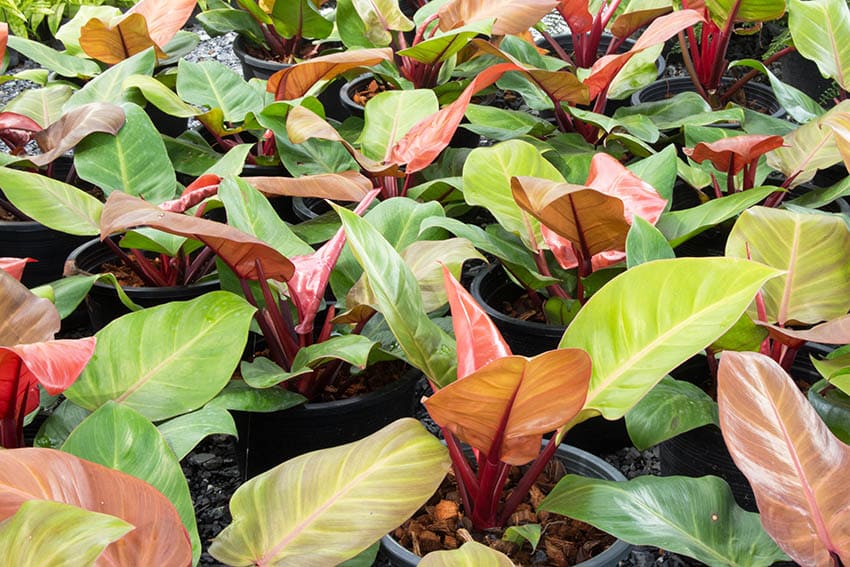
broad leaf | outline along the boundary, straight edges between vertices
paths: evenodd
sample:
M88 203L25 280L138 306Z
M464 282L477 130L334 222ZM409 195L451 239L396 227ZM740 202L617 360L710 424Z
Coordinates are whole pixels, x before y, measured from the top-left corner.
M369 158L380 161L387 160L391 150L400 139L415 125L421 120L437 112L439 107L436 95L430 89L419 89L415 90L389 91L380 93L371 99L365 107L364 115L365 121L359 140L362 152Z
M224 409L213 407L204 407L196 411L173 418L156 426L160 433L179 460L181 460L196 447L198 443L209 435L237 435L236 426L230 413Z
M450 465L447 450L414 419L401 419L358 442L299 456L243 484L231 499L230 507L234 522L217 536L210 548L211 555L227 564L239 564L317 561L334 565L354 556L409 517L431 497ZM370 521L350 525L351 510L370 510ZM350 526L344 533L339 531L340 521ZM416 462L416 474L409 474L410 464Z
M447 61L462 50L472 38L480 35L489 36L492 32L492 19L477 21L428 38L412 46L397 52L399 56L406 57L427 65L437 65Z
M575 347L587 351L593 361L593 370L585 409L578 419L583 420L600 412L606 419L616 419L622 416L671 370L713 342L735 324L764 282L777 275L778 271L754 262L727 258L682 258L649 262L626 271L610 281L592 296L569 326L560 343L560 347Z
M79 45L87 56L110 65L114 65L152 47L158 59L165 59L165 54L157 44L151 39L145 19L142 15L129 14L113 26L97 18L90 19L80 30Z
M850 498L850 485L844 481L842 472L850 465L850 448L832 435L791 379L776 362L761 354L726 352L721 359L718 381L718 397L721 427L726 444L736 464L748 479L755 495L765 529L796 562L803 564L835 564L829 554L836 554L844 564L850 562L850 510L846 505Z
M306 397L282 388L271 388L263 390L251 387L241 380L231 380L225 388L204 407L257 412L270 412L279 411L305 403Z
M275 29L282 36L288 38L301 37L309 39L322 39L330 35L333 29L333 22L328 20L321 14L313 0L291 0L283 2L274 2L271 6L271 14Z
M700 478L643 476L626 482L619 482L588 478L571 474L563 477L541 505L542 509L562 514L591 524L619 538L637 545L649 545L692 557L711 566L746 565L766 567L786 557L765 532L760 523L758 514L744 511L736 504L729 486L721 478L710 476Z
M421 567L510 567L515 564L504 554L490 547L474 541L468 541L459 548L455 550L432 551L426 554L418 564ZM525 526L513 527L520 528Z
M0 322L0 346L10 346L48 341L59 331L61 323L56 309L48 299L39 298L32 293L21 283L4 271L0 271L0 311L5 315Z
M114 516L87 510L68 504L46 500L27 500L12 517L0 525L0 545L4 550L4 561L19 567L35 567L41 565L94 565L98 557L108 545L133 530L134 526Z
M841 389L829 387L829 383L825 381L819 381L808 390L807 397L812 406L834 435L846 444L850 444L850 396L847 392L848 388Z
M242 122L249 112L260 112L265 105L262 95L229 68L215 61L190 62L184 59L179 62L176 87L178 95L185 101L196 106L205 106L211 109L220 109L226 122Z
M79 458L70 454L49 449L28 449L0 451L0 520L5 520L14 514L24 502L31 500L54 500L117 517L136 527L125 536L108 547L100 558L103 562L118 565L130 565L135 564L189 566L192 561L192 551L188 536L173 505L158 491L145 482L131 476Z
M107 102L117 104L124 102L142 103L141 97L135 90L123 88L125 79L136 74L149 75L153 73L156 62L156 56L152 50L147 50L133 56L110 68L90 81L82 88L71 96L62 108L65 112L82 105L94 102Z
M701 142L693 148L683 148L683 153L699 164L707 160L720 172L731 172L736 175L747 166L756 162L760 156L783 145L783 140L782 136L768 135L744 134L737 136L729 137L707 143Z
M177 459L162 436L151 422L134 410L108 401L75 428L62 446L62 451L101 465L123 472L148 483L168 498L177 510L189 535L193 550L193 560L197 561L200 555L201 548L188 484Z
M8 47L14 49L26 57L64 77L89 78L100 74L101 68L95 61L59 52L39 42L16 36L8 36Z
M97 333L98 344L91 362L72 388L66 391L66 396L80 406L93 410L111 400L136 410L151 420L161 420L199 408L216 395L228 382L240 359L247 337L248 328L254 309L235 294L215 291L189 302L175 302L126 315L114 321Z
M850 89L850 45L844 40L850 33L850 10L846 4L838 0L789 0L788 6L789 10L788 26L795 46L802 56L816 63L822 75L832 78L845 90Z
M514 465L526 464L538 456L543 434L556 430L577 415L583 406L590 374L590 359L585 352L577 349L558 349L530 358L511 356L498 358L474 372L439 390L423 403L436 423L454 433L461 440L491 458Z
M761 23L767 21L774 20L783 16L785 12L785 0L705 0L705 6L713 21L719 26L725 26L727 21L733 18L735 22L754 22Z
M125 123L125 117L124 110L119 106L107 103L92 103L70 110L44 130L37 133L34 137L43 153L28 159L37 166L46 166L75 147L89 135L93 133L99 132L115 136Z
M211 247L226 264L243 278L258 280L260 276L257 267L257 263L261 264L265 274L269 279L288 280L294 272L294 266L289 260L263 242L227 225L201 218L165 211L140 199L118 192L113 192L107 200L101 224L101 234L104 238L110 234L141 226L149 226L169 233L199 240Z
M390 44L393 38L392 31L411 31L414 27L414 23L406 17L400 8L397 0L339 0L337 4L336 21L338 31L343 42L348 48L359 47L386 46Z
M674 258L675 254L664 235L651 224L639 216L635 216L631 227L628 233L625 244L627 264L628 269L652 260Z
M191 15L198 0L140 0L134 4L126 14L139 14L144 16L151 39L158 45L164 48L184 25Z
M495 35L518 34L524 32L541 20L543 16L552 11L558 4L557 0L529 0L522 2L507 0L453 0L442 5L439 10L439 25L441 30L445 31L457 28L476 21L496 19L491 32Z
M43 127L47 127L62 117L62 105L69 99L73 91L69 86L62 84L56 84L37 89L28 89L12 100L4 107L4 111L17 113L27 116Z
M780 277L766 283L763 289L763 296L768 322L783 326L789 322L815 323L845 315L850 308L850 233L841 219L825 215L800 213L763 207L752 207L741 214L727 240L726 253L728 257L747 258L788 272Z

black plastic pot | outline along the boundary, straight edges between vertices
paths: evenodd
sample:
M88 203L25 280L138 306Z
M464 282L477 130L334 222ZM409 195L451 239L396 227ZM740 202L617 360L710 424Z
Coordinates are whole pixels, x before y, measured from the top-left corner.
M757 511L755 499L748 480L735 465L727 449L720 430L714 425L706 425L679 435L659 444L659 453L661 472L663 476L680 475L694 477L713 475L721 477L729 484L736 502L747 511ZM708 368L704 357L700 356L691 359L670 373L675 378L688 381L702 387L708 383ZM824 348L818 345L809 345L807 351L801 349L793 365L790 373L793 378L812 384L820 380L820 375L813 367L808 357L808 352L826 352Z
M375 77L370 72L357 77L342 85L339 92L339 96L340 104L350 116L363 118L365 113L364 106L356 102L353 97L356 93L364 88ZM449 143L449 147L460 148L476 148L480 144L481 136L459 126Z
M253 78L268 80L270 76L282 69L287 68L291 64L261 59L251 55L246 51L244 39L238 35L233 43L233 52L242 65L244 79L249 80ZM339 93L340 80L334 80L317 97L324 107L326 116L342 122L348 115L339 102Z
M415 399L414 390L421 373L411 367L397 380L376 391L352 398L327 402L309 403L280 411L265 413L236 411L232 412L238 429L237 456L243 478L249 478L266 471L291 458L312 451L340 445L358 440L378 430L396 419L413 416Z
M680 93L695 90L691 79L687 77L673 77L659 80L634 93L631 98L631 104L636 105L646 102L656 102L665 100ZM769 86L751 81L745 84L742 90L748 101L753 101L761 108L763 113L780 120L787 113L777 100L772 90ZM738 127L737 123L730 124L720 123L712 125L719 127ZM723 80L723 85L732 85L733 79L729 78Z
M533 356L556 348L567 327L517 319L502 312L502 305L512 302L523 294L524 290L510 280L501 265L493 264L486 269L482 270L474 277L470 286L470 293L482 307L497 327L513 353L525 356ZM625 426L624 420L609 421L599 416L590 419L573 427L564 437L567 443L598 454L609 452L631 445Z
M133 302L142 307L153 307L173 301L183 301L196 298L206 293L220 288L219 279L212 280L187 286L163 287L123 287L124 291ZM93 330L97 331L115 319L131 311L120 300L116 289L111 285L99 281L94 283L86 299L86 306ZM117 257L107 246L97 239L92 239L73 250L67 258L66 273L70 274L83 272L93 274L100 273L102 264L112 261L117 261Z
M90 239L88 236L75 236L52 230L34 221L0 221L0 257L29 257L38 261L26 265L23 274L22 283L28 287L40 285L62 278L65 261L71 251Z
M575 447L563 444L558 447L555 457L564 462L566 468L570 473L592 478L617 481L626 481L625 477L615 468L602 459ZM605 567L616 566L621 561L628 557L633 547L630 543L617 539L609 548L602 553L585 561L579 563L574 567ZM414 567L419 564L421 557L406 549L388 534L381 539L381 548L393 566L398 567Z
M784 55L778 60L782 74L782 81L800 90L818 102L824 93L829 90L837 87L836 83L832 80L822 76L816 64L812 61L803 57L797 50ZM826 100L821 103L828 107L834 106L834 102Z

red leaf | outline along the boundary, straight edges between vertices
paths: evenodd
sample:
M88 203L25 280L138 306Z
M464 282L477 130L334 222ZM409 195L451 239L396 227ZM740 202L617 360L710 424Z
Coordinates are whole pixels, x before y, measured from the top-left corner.
M49 394L56 395L62 392L73 384L85 367L92 356L96 345L96 337L88 337L80 339L67 339L28 344L11 347L0 347L0 351L8 351L13 352L22 360L24 371L22 375L27 381L35 380L42 385Z
M511 351L498 329L479 304L453 276L447 267L443 266L443 277L452 315L452 322L457 344L458 368L458 379L463 378L494 360L512 355Z
M141 14L145 19L150 37L160 48L164 47L185 24L194 10L197 0L141 0L126 12L127 16L136 13Z
M24 502L34 499L49 500L71 504L87 510L108 514L121 518L136 527L124 537L109 545L98 559L98 565L134 565L188 567L192 562L192 550L188 535L175 508L161 493L145 482L124 473L51 449L24 448L0 452L0 521L4 521L13 515Z
M557 10L567 23L573 35L584 33L590 31L593 21L593 17L588 8L588 0L560 0Z
M8 257L4 258L0 258L0 270L5 271L17 280L20 281L25 265L31 262L37 262L37 260L30 258L11 258Z
M0 22L0 70L2 70L2 61L4 58L7 44L8 40L8 24L4 22Z
M188 209L198 204L207 198L217 193L221 177L214 174L204 174L198 178L185 188L180 197L176 199L160 203L159 208L163 210L179 213L185 212Z
M34 134L42 130L41 126L30 118L20 114L12 112L0 112L0 139L9 146L12 153L14 154L19 151L32 139Z
M710 143L700 142L693 148L682 148L685 154L698 163L709 160L718 171L728 172L731 164L733 173L736 174L743 170L748 164L756 162L760 156L783 145L783 137L775 135L746 134L718 140Z

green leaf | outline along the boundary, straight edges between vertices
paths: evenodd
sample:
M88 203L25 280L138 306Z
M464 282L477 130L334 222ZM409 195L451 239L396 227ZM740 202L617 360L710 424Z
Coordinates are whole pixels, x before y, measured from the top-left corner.
M211 399L227 384L241 357L254 309L243 299L229 292L215 291L188 302L175 302L126 315L114 321L97 333L98 342L93 357L81 376L65 393L68 398L87 409L94 410L110 400L137 410L150 420L161 420L199 408Z
M717 405L703 390L691 383L674 379L666 375L660 382L637 403L626 415L626 424L629 435L635 447L641 452L661 442L680 434L708 424L719 425Z
M371 99L364 109L365 124L359 139L362 153L372 159L380 161L387 160L391 149L416 124L439 110L437 98L430 89L418 89L414 90L397 90L382 92Z
M549 163L533 145L522 141L512 140L487 148L475 148L469 155L463 169L463 190L466 201L472 205L479 205L489 210L502 226L508 231L518 235L527 245L531 245L528 226L533 228L535 241L542 242L539 232L539 223L524 213L514 200L510 182L512 176L528 176L563 182L563 178L556 168Z
M687 91L676 95L663 101L642 103L638 105L629 107L623 107L616 110L613 116L616 120L621 120L628 116L639 115L649 118L660 131L678 129L685 125L701 125L733 119L739 121L743 121L743 114L738 110L732 112L726 111L712 112L709 104L697 92Z
M661 151L644 159L629 164L627 168L641 179L652 186L658 194L669 201L672 201L673 190L677 176L677 170L676 149L675 145L668 145Z
M129 231L122 236L119 245L124 248L132 248L150 251L160 254L165 254L169 256L177 256L181 248L189 242L187 238L174 235L157 230L143 227ZM198 245L198 247L203 246L197 241L191 241Z
M74 235L96 236L100 231L99 223L103 205L100 201L80 189L37 173L15 170L10 168L0 167L0 188L11 203L31 218L52 229Z
M324 39L330 35L334 27L333 22L324 18L312 0L291 0L283 2L273 2L271 15L275 29L281 36L286 38L301 37L309 39Z
M843 0L789 0L788 5L789 16L788 25L795 46L802 56L815 62L822 75L834 79L845 90L850 89L850 44L845 40L850 34L850 10Z
M221 408L231 410L258 412L271 412L283 410L304 403L306 398L296 393L280 388L257 389L250 386L241 380L231 380L225 388L205 406L209 408Z
M40 428L34 442L34 446L48 448L59 449L73 429L77 427L91 412L75 404L66 398L44 422Z
M414 23L408 19L400 9L398 0L380 0L374 1L352 0L340 0L337 4L336 18L337 28L341 38L346 47L380 47L387 46L391 43L393 35L389 31L411 31L414 27Z
M787 272L781 276L766 283L762 291L767 322L782 325L793 322L813 324L845 315L850 309L850 280L846 277L850 269L850 235L842 218L814 213L801 213L763 207L752 207L742 213L729 235L726 247L727 257L747 258ZM752 308L750 314L756 319L756 310Z
M737 321L764 282L778 275L778 271L750 261L727 258L680 258L649 262L628 270L610 281L591 297L568 328L559 346L581 348L590 354L594 366L585 407L578 422L598 413L611 420L621 417L674 368L713 342Z
M174 168L178 172L197 177L206 172L216 165L221 155L211 148L208 143L197 134L190 131L182 134L177 139L162 135L162 138Z
M123 85L125 89L134 88L138 89L143 94L144 98L162 111L172 116L187 118L194 117L200 115L201 111L185 102L170 89L157 79L151 76L138 74L129 76L125 79Z
M555 126L549 122L525 112L517 111L482 105L470 104L467 108L465 116L471 123L461 125L466 129L485 137L498 141L503 141L519 137L527 134L535 136L544 136L555 131Z
M157 204L174 197L176 192L176 177L166 149L154 125L143 109L133 104L124 104L122 106L125 112L126 122L116 136L100 133L91 134L79 144L75 153L74 162L80 177L100 187L107 196L113 191L119 190Z
M846 444L850 444L850 395L846 392L836 388L829 388L829 382L821 380L810 387L807 396L809 401L833 434Z
M730 62L730 67L738 65L746 66L759 71L767 76L774 94L780 104L794 120L802 124L824 114L824 109L818 103L803 92L781 81L760 61L753 59L743 59Z
M617 133L614 131L624 131L633 136L640 142L654 143L660 138L660 133L658 129L651 120L641 115L633 115L617 119L601 114L573 107L570 107L566 109L570 114L583 121L594 125L598 127L608 134ZM646 146L647 150L651 152L651 148Z
M419 567L512 567L514 564L508 556L486 545L473 541L467 541L459 549L429 552L419 563Z
M663 234L654 226L635 214L632 220L632 225L626 238L626 249L627 265L629 269L646 262L659 259L675 258L675 254Z
M204 11L197 15L197 19L212 36L222 35L231 32L236 32L239 36L249 39L253 45L263 45L265 41L259 23L246 11L228 7L226 8L218 8Z
M237 432L233 418L226 409L206 406L196 411L176 417L158 425L157 428L178 459L182 460L188 453L192 451L199 442L209 435L222 434L236 436Z
M107 402L83 421L69 436L62 447L63 451L116 470L124 472L149 483L169 499L177 510L183 524L188 532L192 546L194 563L200 558L201 546L187 480L174 453L152 423L133 409L111 402Z
M541 535L541 526L538 524L523 524L525 525L509 526L506 530L502 539L520 545L526 542L530 544L533 552L537 548Z
M46 500L26 500L12 517L0 524L0 546L4 551L4 562L17 567L33 567L47 565L71 565L86 566L93 565L106 547L132 530L134 526L117 517L87 510L68 504Z
M843 178L831 186L827 187L818 187L807 191L801 196L786 202L787 205L811 208L811 209L820 208L836 200L836 199L850 195L850 176Z
M472 22L464 26L450 30L412 46L397 52L401 56L410 58L427 65L433 65L447 60L466 46L471 39L479 35L490 35L494 20L492 18Z
M456 353L454 340L425 315L421 293L417 281L398 253L369 223L352 212L336 206L346 232L349 246L368 277L368 284L376 300L375 308L383 314L410 364L418 368L440 387L456 380Z
M7 104L3 109L4 112L16 112L32 119L44 128L56 121L62 116L62 106L70 97L73 91L68 85L57 84L37 89L27 89Z
M97 75L101 72L101 68L96 62L57 51L39 42L11 35L8 38L8 46L42 66L53 71L64 77L88 78Z
M221 109L226 122L242 122L249 112L259 113L265 105L263 97L236 73L222 64L215 61L190 62L184 59L178 63L177 93L182 100L194 105L207 107L211 109Z
M757 513L747 512L736 505L729 486L720 478L711 476L699 478L642 476L625 483L588 478L570 474L563 477L542 504L540 508L581 520L635 545L651 545L694 558L711 566L745 565L754 566L768 566L787 557L763 530Z
M90 81L67 101L63 107L64 112L85 104L95 102L106 102L118 104L125 102L143 102L137 91L124 89L124 80L128 77L135 74L152 75L156 62L156 57L153 49L149 48L113 66Z
M661 43L643 50L634 55L616 75L613 79L608 89L608 100L619 100L623 99L657 79L659 69L657 65L657 60L660 55L665 44Z
M777 187L755 187L746 191L731 194L688 209L663 213L656 225L672 246L676 246L705 230L734 217L743 211L767 198L770 194L776 191Z
M296 564L308 557L312 561L329 565L339 563L353 557L414 513L433 494L450 466L447 449L416 420L405 417L360 441L299 456L245 483L236 491L230 503L233 522L219 534L210 547L210 554L220 561L237 566L263 562ZM369 522L350 523L352 510L369 510ZM410 474L410 463L416 463L415 474ZM348 527L339 531L340 521Z

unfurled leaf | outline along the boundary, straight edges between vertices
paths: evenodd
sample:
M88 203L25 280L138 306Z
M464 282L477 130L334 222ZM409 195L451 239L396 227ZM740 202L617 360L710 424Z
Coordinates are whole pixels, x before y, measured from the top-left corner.
M386 161L390 151L407 132L420 121L436 113L439 107L436 95L429 89L417 89L413 90L389 91L379 93L370 100L364 111L364 124L359 140L362 151L367 157L380 161Z
M712 19L719 26L724 26L729 19L734 18L734 22L763 22L772 20L782 17L785 12L785 0L705 0L705 5Z
M73 109L62 115L60 119L34 136L43 153L28 159L37 166L44 166L52 162L69 151L90 134L100 132L115 136L125 123L124 110L119 106L107 103L91 103Z
M850 464L850 448L833 436L791 379L776 362L761 354L726 352L721 359L718 380L718 398L721 428L727 446L738 468L744 473L753 489L765 529L797 563L812 565L834 565L834 554L844 563L850 562L850 486L844 481L843 472Z
M230 504L233 523L218 535L210 547L210 553L219 560L232 565L316 561L327 564L336 564L355 556L383 535L398 526L430 498L450 466L447 449L414 419L401 419L360 441L299 456L243 484L234 495ZM370 521L357 523L342 533L338 528L340 521L350 525L352 510L369 510ZM410 464L416 462L416 474L409 474Z
M777 323L782 326L792 322L812 324L842 316L850 310L850 233L841 219L820 214L810 214L763 207L752 207L742 213L729 235L726 247L727 256L747 258L787 272L783 275L766 283L762 291L768 323Z
M8 36L8 47L14 49L26 57L64 77L90 78L97 75L101 72L101 68L96 62L86 58L78 57L57 51L40 42L12 35Z
M35 343L51 340L60 328L61 322L54 306L48 299L39 298L13 277L4 271L0 271L0 311L4 315L0 322L0 345L7 346Z
M765 281L778 275L778 271L754 262L729 258L680 258L649 262L626 271L610 281L592 296L569 326L560 343L560 347L575 347L587 351L593 361L593 370L585 408L580 418L584 419L600 413L608 419L620 418L671 370L715 341L736 323ZM629 336L627 343L622 340L623 336Z
M197 0L141 0L135 3L126 13L128 17L133 14L139 14L144 17L150 37L154 43L163 48L167 45L188 20L197 4Z
M471 39L480 35L491 36L492 20L480 20L434 36L397 52L400 56L409 58L427 65L436 65L449 61L464 48L465 48Z
M72 90L68 85L60 84L55 84L37 89L28 89L11 101L4 107L4 111L17 113L28 117L44 128L60 119L62 115L62 106L71 96Z
M444 31L452 30L476 21L496 19L491 32L496 35L518 34L526 31L537 23L545 15L553 10L558 4L558 0L529 0L522 2L507 0L452 0L443 4L438 11L440 29Z
M349 50L309 59L303 61L275 72L268 80L267 91L275 94L275 100L290 100L302 97L319 81L333 79L345 72L360 67L369 67L392 59L392 50L388 48Z
M103 62L109 65L113 65L150 48L154 48L157 58L164 59L166 55L150 36L144 16L129 14L113 27L97 18L90 19L81 29L79 41L81 49L90 57Z
M24 502L32 500L51 500L118 517L136 528L108 547L99 559L106 564L123 565L170 565L186 567L192 563L192 552L188 536L173 505L157 490L145 482L131 476L79 458L70 454L50 449L25 448L0 452L0 521L12 516Z
M540 451L542 435L560 427L576 416L583 406L590 374L590 358L580 349L558 349L530 358L518 356L506 356L498 358L461 379L440 389L423 403L436 423L452 432L461 440L492 458L509 464L522 465L536 458Z
M684 153L696 162L701 164L708 159L718 171L736 174L743 170L745 166L752 164L762 155L783 145L783 140L782 136L768 135L746 134L730 137L707 143L701 142L693 148L683 148Z
M249 112L259 113L265 105L262 94L251 86L231 69L216 61L202 61L196 63L181 59L178 65L176 89L178 94L184 101L197 106L205 106L211 109L220 109L225 121L233 123L242 122Z
M220 258L242 277L255 280L260 279L257 263L262 266L265 277L284 281L290 278L294 272L294 266L289 260L265 243L230 226L210 220L165 211L140 199L118 192L112 192L105 205L101 221L101 234L104 238L113 233L143 226L148 226L173 234L202 241L213 249Z
M52 565L73 565L86 566L93 565L105 548L132 530L134 526L117 517L83 509L72 505L46 500L28 500L22 504L15 514L0 525L0 545L4 550L4 560L15 567L35 567L48 562Z
M570 474L563 477L542 504L541 508L589 523L621 539L637 545L649 545L692 557L711 566L746 565L765 567L784 559L784 555L760 525L758 514L744 511L736 504L729 486L720 478L712 476L699 478L642 476L627 482L620 482L590 478Z
M667 240L659 230L639 216L635 216L626 240L626 251L627 267L631 268L642 263L652 260L674 258L675 254Z

